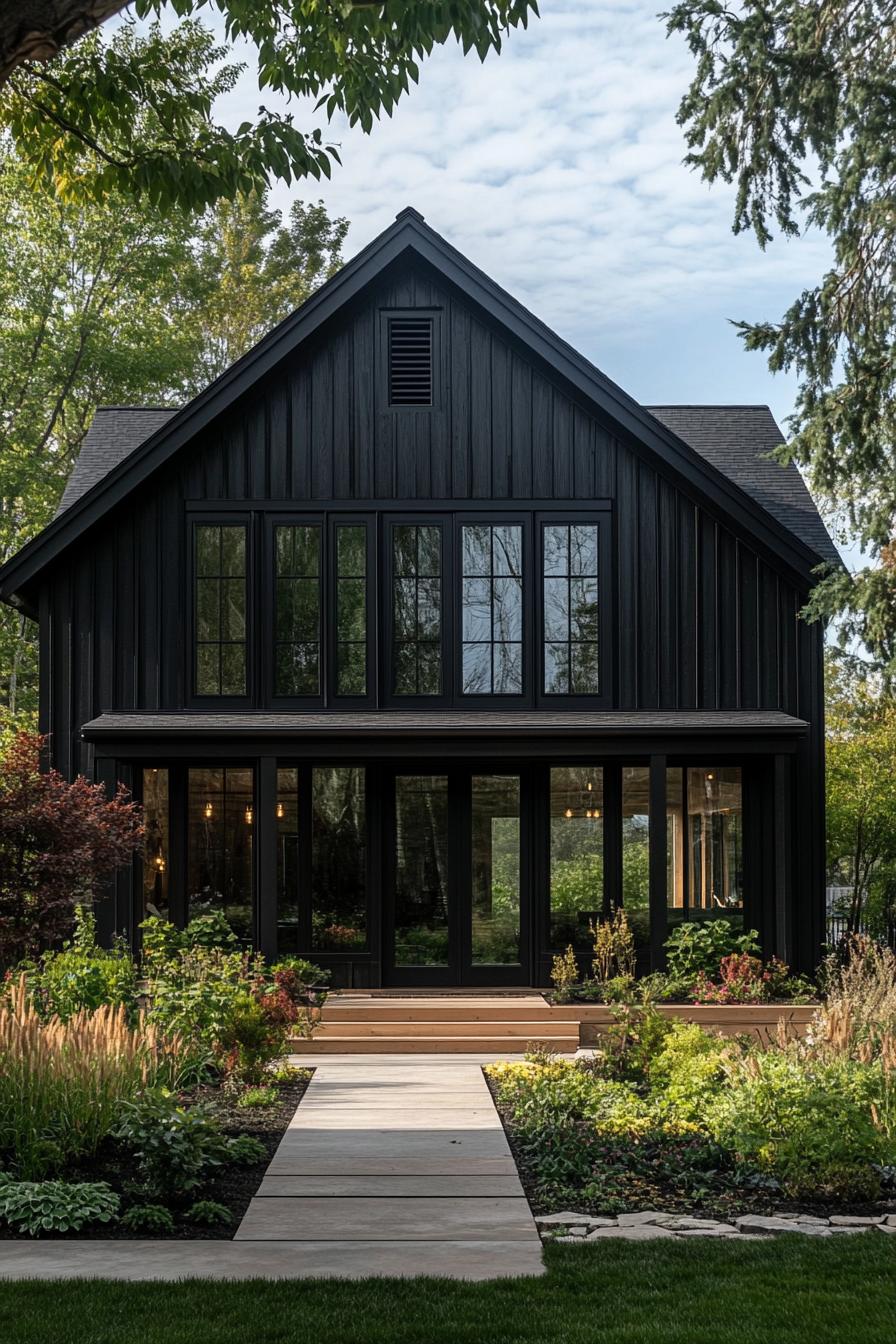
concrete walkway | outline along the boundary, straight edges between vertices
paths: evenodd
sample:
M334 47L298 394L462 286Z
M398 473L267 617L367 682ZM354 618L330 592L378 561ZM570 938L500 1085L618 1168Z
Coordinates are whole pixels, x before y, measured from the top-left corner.
M480 1070L485 1057L449 1055L339 1056L316 1058L314 1077L232 1241L52 1241L0 1243L0 1278L100 1277L126 1280L200 1278L233 1279L436 1275L456 1279L478 1280L543 1273L541 1243L499 1120Z

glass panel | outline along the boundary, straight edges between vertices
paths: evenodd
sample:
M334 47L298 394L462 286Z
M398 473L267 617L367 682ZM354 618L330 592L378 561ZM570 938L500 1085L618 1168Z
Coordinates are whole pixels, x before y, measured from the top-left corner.
M316 525L288 525L275 528L276 583L275 640L275 694L287 696L318 696L320 692L321 597L319 576L320 562L320 528Z
M544 694L598 695L600 689L598 647L599 628L598 551L598 528L596 524L548 525L543 530L543 616ZM567 644L566 655L561 655L560 644Z
M446 775L433 776L398 776L395 782L395 964L399 966L447 966L449 962L448 853L448 783Z
M622 767L622 839L623 903L638 946L649 946L649 769L645 767Z
M362 525L338 525L336 530L337 573L336 578L336 694L362 696L367 694L367 595L366 572L367 528Z
M246 691L246 647L247 595L245 558L246 528L243 524L207 525L195 526L194 630L195 646L195 692L199 695L244 695Z
M395 527L393 535L393 633L392 684L394 693L400 695L436 695L441 693L441 529L434 526L403 525Z
M217 910L223 912L237 936L247 944L253 939L253 848L254 807L253 770L223 767L210 769L189 769L188 774L188 833L187 837L188 919Z
M367 847L365 770L357 767L322 767L312 769L311 899L312 919L312 948L319 951L359 951L366 949L366 857Z
M667 917L670 925L681 921L686 915L685 884L685 840L686 832L683 797L683 770L679 767L667 769L666 780L667 831Z
M552 767L550 774L550 946L561 949L571 944L584 953L591 947L590 922L596 922L603 912L604 894L603 865L603 770L596 766Z
M145 832L143 870L143 916L159 916L170 919L169 876L169 778L167 768L143 769L143 807Z
M743 827L741 771L739 767L709 768L704 769L689 768L687 772L687 819L689 840L688 861L688 906L694 917L704 918L716 915L727 917L743 911Z
M278 955L297 955L300 948L299 911L298 779L298 770L289 768L277 770L277 795L276 810L277 832L277 895Z
M462 589L462 688L464 694L521 694L523 689L522 672L523 602L522 573L522 528L519 524L495 525L463 525L461 545L463 564Z
M520 953L520 781L518 776L472 776L472 964L518 964Z

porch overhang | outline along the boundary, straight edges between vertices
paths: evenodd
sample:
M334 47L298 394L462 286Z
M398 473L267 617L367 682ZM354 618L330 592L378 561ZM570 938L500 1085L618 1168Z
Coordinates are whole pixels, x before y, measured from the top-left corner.
M806 721L779 711L670 711L438 710L356 712L230 713L105 713L83 725L82 736L101 755L132 758L145 754L179 757L200 754L216 756L222 753L345 757L359 754L373 757L420 756L436 750L442 757L492 752L539 757L599 752L606 755L674 754L705 749L750 754L793 751L810 726Z

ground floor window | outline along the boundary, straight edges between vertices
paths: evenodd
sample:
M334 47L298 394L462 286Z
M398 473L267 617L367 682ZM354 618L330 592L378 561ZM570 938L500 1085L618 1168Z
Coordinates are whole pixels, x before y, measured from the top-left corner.
M741 917L743 908L743 803L741 769L733 766L708 766L670 769L667 773L667 889L669 922L674 923L686 918Z
M449 887L448 775L398 774L395 779L394 955L396 966L448 967L450 958L451 912Z
M549 935L552 946L563 947L571 944L580 952L590 947L589 925L598 920L604 909L604 797L602 768L594 765L551 767L549 800L550 930Z
M622 894L622 902L639 948L647 947L650 942L650 909L649 870L650 834L650 770L645 766L624 766L622 770L621 794Z
M247 768L213 767L190 769L187 774L187 919L217 910L224 914L239 939L249 943L253 937L253 842L255 814L253 769Z
M143 909L146 915L170 918L170 873L169 772L164 768L151 768L143 771L143 799L145 836L143 870Z
M314 767L311 772L311 944L314 951L356 951L365 949L367 941L367 881L366 770L355 766Z

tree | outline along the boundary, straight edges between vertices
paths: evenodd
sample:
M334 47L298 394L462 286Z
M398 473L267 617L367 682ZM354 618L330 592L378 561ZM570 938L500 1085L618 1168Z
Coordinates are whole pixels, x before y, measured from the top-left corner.
M888 685L896 676L896 213L892 208L896 175L896 4L891 0L747 0L728 8L718 0L683 0L666 15L669 31L684 34L696 59L695 77L678 110L690 150L687 161L710 182L720 179L737 185L734 231L751 230L765 249L776 226L787 237L808 228L828 234L834 261L814 286L803 291L778 321L736 324L747 349L765 351L771 371L795 370L801 378L789 445L780 452L781 461L794 460L805 470L811 489L828 509L846 523L873 560L856 575L831 571L817 589L807 612L811 616L840 615L843 643L861 638Z
M0 562L6 559L50 520L96 407L101 404L182 404L309 294L338 264L347 222L329 219L322 205L293 204L288 224L260 198L221 204L198 221L179 211L157 211L116 194L99 203L70 203L27 190L27 167L10 151L0 158ZM0 702L14 713L36 708L36 654L31 623L7 607L0 607Z
M97 199L111 189L148 198L156 205L185 204L192 209L264 189L272 180L328 176L339 153L318 128L305 132L295 127L293 117L260 107L256 118L232 132L214 121L214 99L223 89L219 78L197 79L178 62L178 48L196 32L196 22L186 22L165 35L156 24L143 37L127 22L107 44L98 33L83 36L125 7L110 0L22 0L0 20L0 85L6 83L0 118L37 174L48 175L62 194ZM136 0L135 13L141 19L172 12L181 18L215 10L222 16L226 43L244 42L256 50L259 93L314 98L328 119L338 112L368 132L381 113L389 114L419 75L419 62L452 38L484 60L490 51L500 51L504 35L538 13L536 0Z
M848 664L829 653L827 664L827 846L829 871L840 872L852 891L847 913L849 932L856 932L872 923L877 933L888 933L896 921L894 876L896 872L896 772L892 769L896 754L896 702L869 678L859 674Z
M42 772L38 765L44 740L35 734L20 733L8 744L0 763L0 966L10 966L23 957L31 957L74 931L76 907L94 900L101 886L118 868L127 864L142 842L143 833L139 806L131 801L122 785L110 800L103 786L89 783L82 775L70 784L56 771Z

